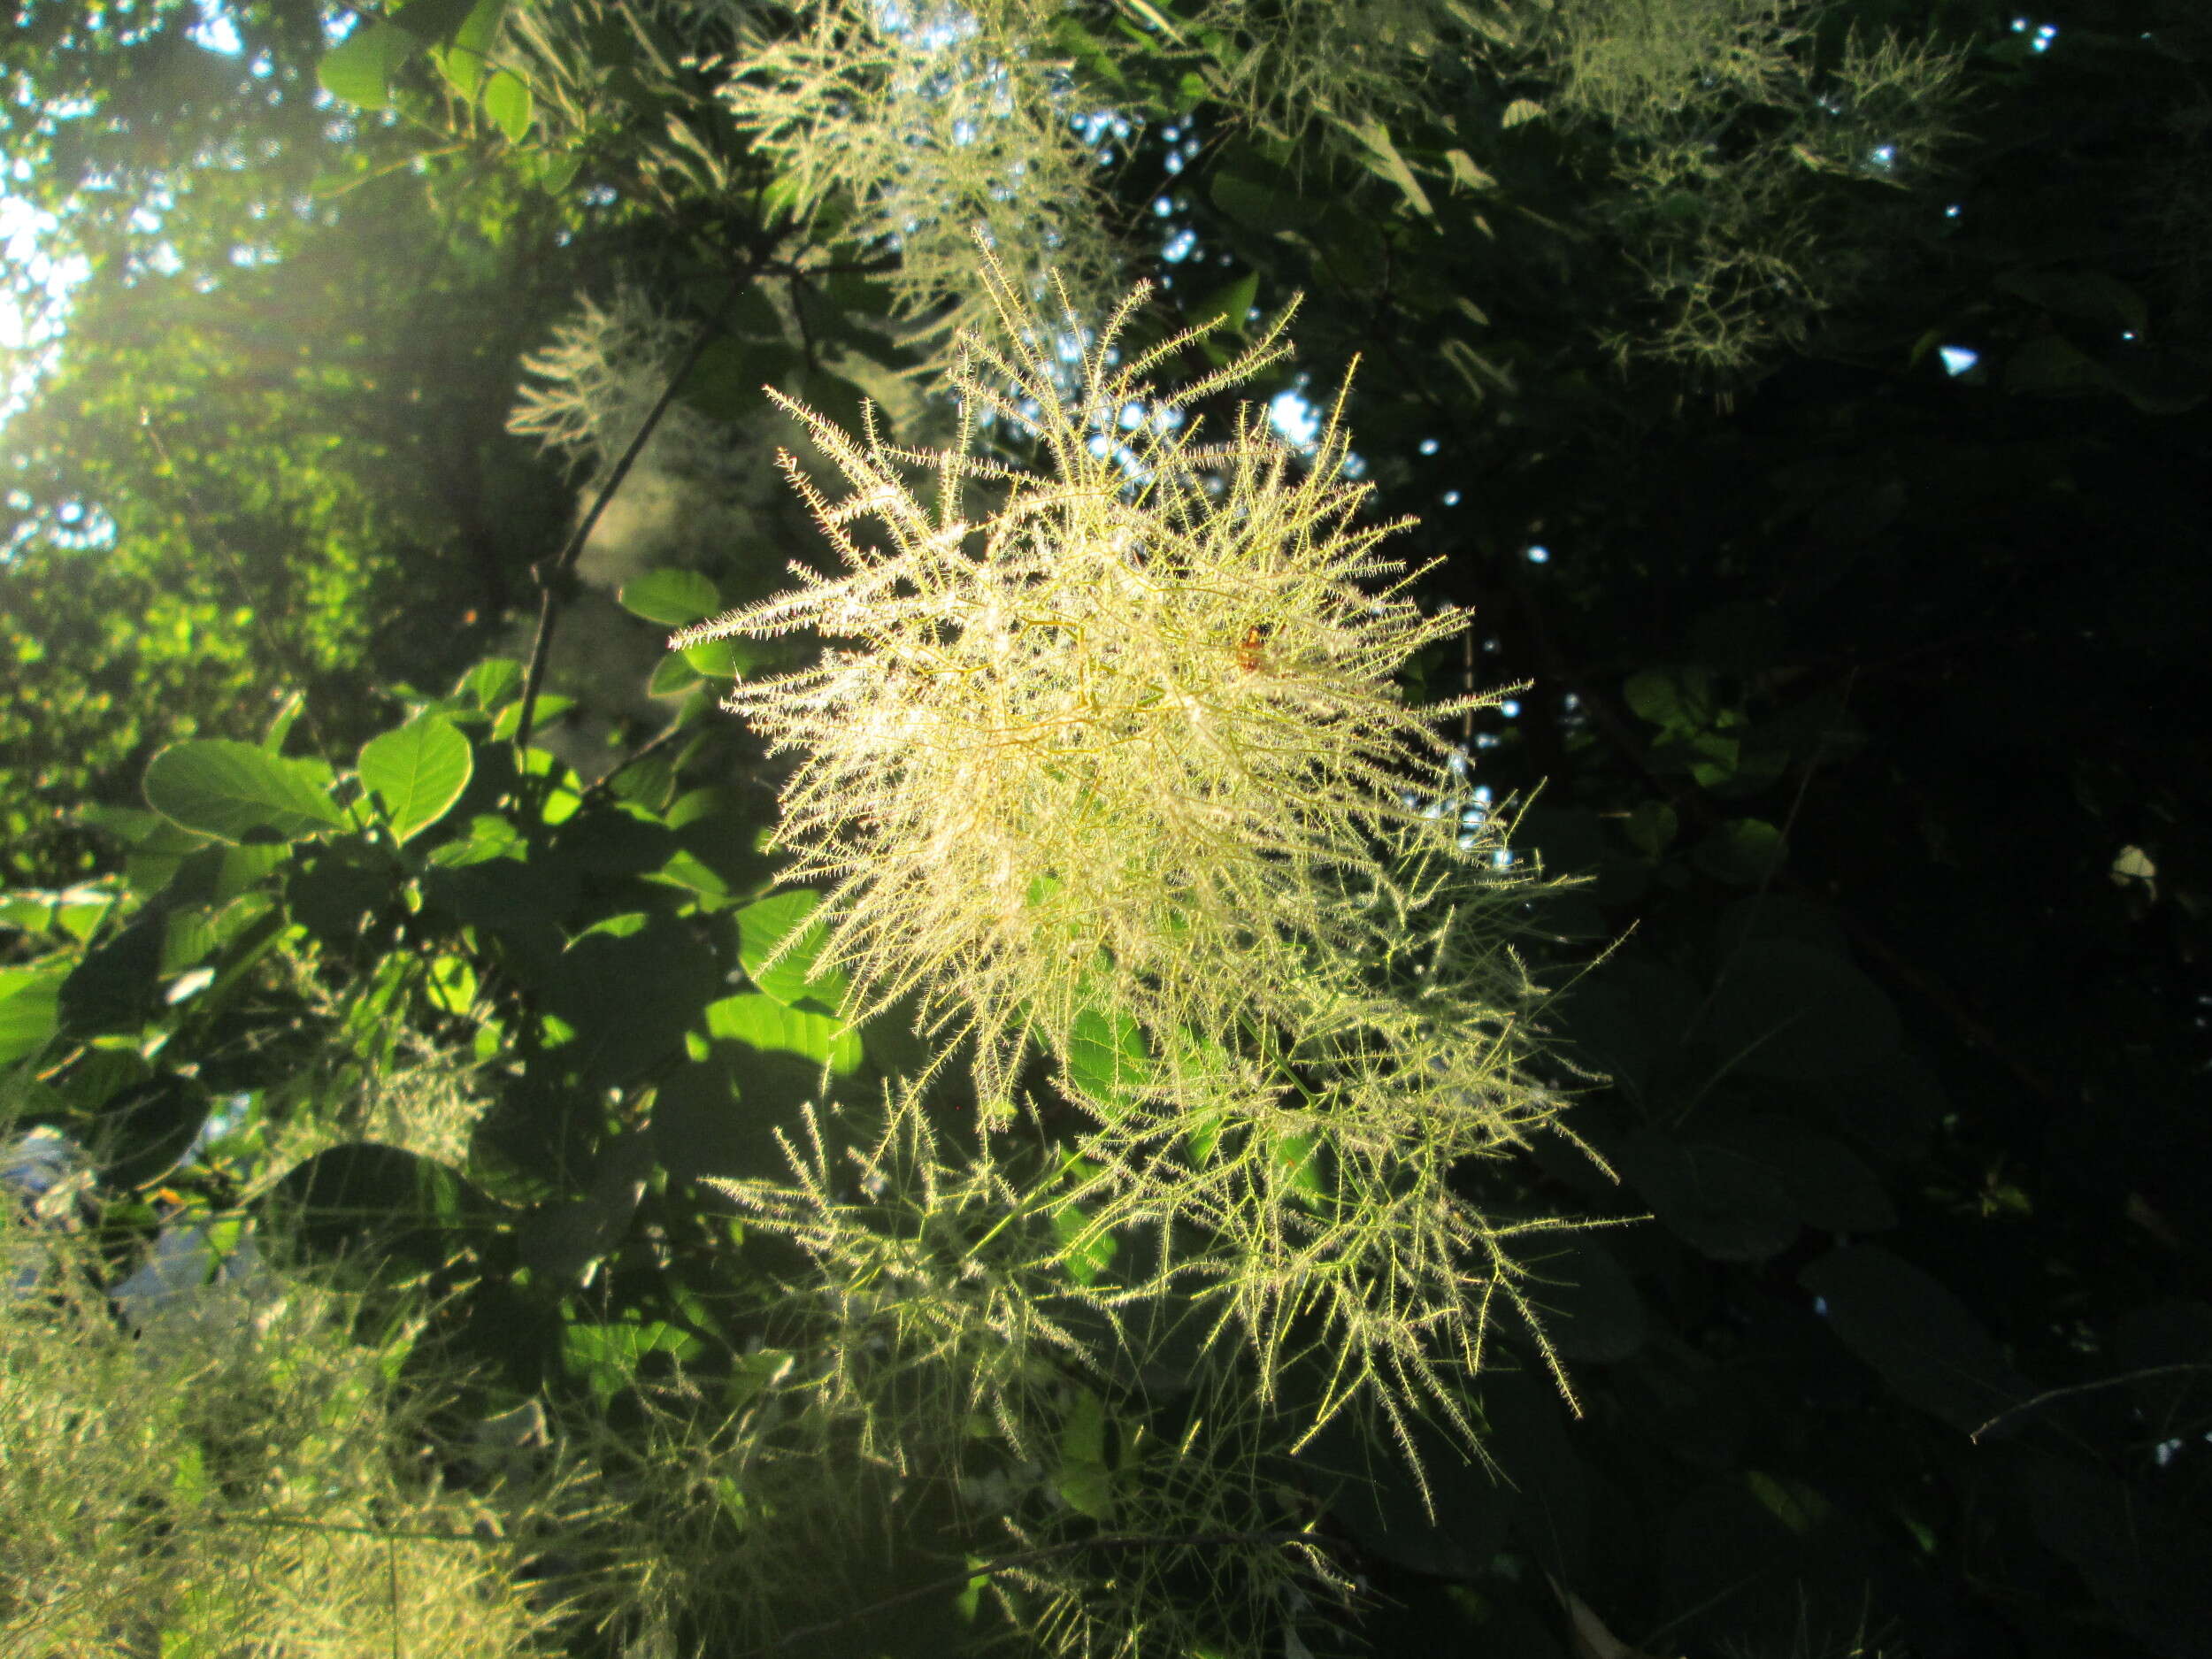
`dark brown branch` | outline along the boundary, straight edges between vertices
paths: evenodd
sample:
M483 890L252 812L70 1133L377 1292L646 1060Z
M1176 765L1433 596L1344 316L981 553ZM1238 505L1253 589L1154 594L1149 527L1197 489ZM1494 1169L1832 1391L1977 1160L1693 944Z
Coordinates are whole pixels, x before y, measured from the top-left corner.
M516 741L518 749L526 749L534 727L535 707L545 672L562 593L593 530L706 349L725 333L738 298L757 275L760 262L757 256L743 264L720 311L701 332L603 483L592 504L555 559L533 568L540 587L539 614L523 691Z

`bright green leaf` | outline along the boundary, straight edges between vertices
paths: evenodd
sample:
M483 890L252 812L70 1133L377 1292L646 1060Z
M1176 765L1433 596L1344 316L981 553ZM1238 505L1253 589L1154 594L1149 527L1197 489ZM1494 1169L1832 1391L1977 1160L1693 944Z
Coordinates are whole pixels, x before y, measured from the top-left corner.
M826 934L822 924L810 920L820 902L820 894L808 889L791 889L769 895L739 910L740 958L749 977L761 991L788 1007L810 1002L829 1010L840 1007L849 987L841 969L810 978Z
M368 22L321 58L317 76L325 91L342 102L372 108L388 104L393 98L392 77L401 66L422 47L421 40L392 21Z
M464 99L473 99L481 86L488 68L487 57L496 41L509 0L479 0L468 12L448 46L435 55L441 70L456 92Z
M521 142L530 127L534 106L532 95L527 85L511 72L502 70L491 74L483 92L486 112L511 142Z
M58 1030L60 989L70 971L66 964L40 964L0 967L0 1064L9 1064L38 1053Z
M1151 1065L1144 1037L1133 1020L1123 1013L1110 1018L1094 1009L1085 1008L1071 1024L1067 1054L1064 1056L1069 1082L1087 1099L1102 1107L1125 1106L1132 1090L1142 1087L1151 1077Z
M699 572L675 568L651 570L622 585L618 593L618 603L629 612L654 623L672 627L687 626L726 608L715 582Z
M706 640L685 648L678 656L696 677L710 680L734 680L740 678L759 660L759 646L752 641L732 639Z
M1201 327L1217 324L1233 330L1243 328L1256 297L1258 273L1253 271L1217 288L1193 304L1188 313L1192 326Z
M603 1405L634 1381L644 1357L655 1353L667 1353L680 1360L695 1357L703 1347L698 1338L664 1321L621 1321L602 1325L575 1323L564 1328L562 1346L565 1360L571 1373L586 1378Z
M833 1074L848 1075L859 1068L863 1052L858 1034L837 1018L810 1010L790 1008L764 995L749 993L716 1001L703 1010L707 1033L713 1039L737 1041L759 1049L795 1054L826 1066Z
M473 755L468 741L448 720L431 715L369 740L358 757L361 780L383 806L395 841L402 844L443 818L463 795L473 772Z
M582 157L580 152L545 152L535 157L535 177L539 187L550 195L559 195L572 183L580 169Z
M1092 1231L1088 1212L1080 1206L1069 1202L1054 1210L1051 1222L1071 1277L1083 1286L1092 1285L1118 1253L1118 1243L1110 1233Z
M342 825L342 818L329 798L329 769L319 762L276 757L242 741L215 739L182 741L159 752L148 765L142 787L150 806L186 828L227 841L271 839L289 841Z
M1271 1149L1278 1177L1303 1200L1316 1203L1325 1196L1320 1168L1322 1138L1312 1132L1285 1134L1276 1139Z

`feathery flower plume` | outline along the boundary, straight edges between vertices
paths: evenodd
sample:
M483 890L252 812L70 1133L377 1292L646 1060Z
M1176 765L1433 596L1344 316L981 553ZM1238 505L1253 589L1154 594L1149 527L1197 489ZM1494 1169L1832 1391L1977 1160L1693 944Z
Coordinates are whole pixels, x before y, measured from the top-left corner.
M1146 377L1218 323L1119 359L1115 342L1148 290L1140 288L1094 334L1056 284L1063 320L1035 317L987 253L983 280L1009 347L965 338L950 382L963 402L963 439L942 453L894 449L867 419L858 438L785 398L850 488L833 502L786 455L783 463L841 559L834 576L793 565L798 588L682 632L672 643L810 628L840 643L806 670L737 686L727 704L802 760L785 790L779 841L797 855L789 879L830 884L820 971L844 967L859 992L856 1018L913 991L932 1029L976 1037L976 1081L987 1109L1010 1105L1012 1069L1031 1037L1064 1056L1081 1021L1132 1022L1157 1048L1240 1044L1248 1030L1307 1005L1309 979L1366 941L1372 926L1344 895L1375 879L1377 833L1420 816L1403 794L1449 752L1434 725L1505 694L1471 695L1421 710L1407 706L1393 678L1415 651L1464 626L1455 611L1425 617L1404 590L1414 577L1375 549L1400 525L1354 523L1369 488L1345 480L1341 398L1307 462L1248 407L1226 441L1207 445L1181 408L1256 375L1286 354L1281 319L1228 365L1164 396ZM972 452L978 421L1035 439L1036 470L1014 470ZM934 472L935 502L918 500L909 476Z

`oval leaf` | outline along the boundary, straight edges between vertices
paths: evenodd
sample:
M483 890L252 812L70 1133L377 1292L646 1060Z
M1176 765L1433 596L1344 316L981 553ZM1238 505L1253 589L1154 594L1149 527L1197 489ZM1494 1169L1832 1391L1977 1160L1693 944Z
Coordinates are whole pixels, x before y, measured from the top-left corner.
M1713 996L1706 1030L1723 1055L1751 1075L1808 1081L1861 1069L1895 1050L1901 1033L1897 1013L1882 990L1840 956L1793 938L1751 939L1731 958Z
M757 994L746 994L710 1003L704 1011L706 1028L710 1038L738 1041L759 1049L792 1053L826 1065L833 1073L846 1076L858 1068L863 1053L858 1036L841 1021L826 1014L787 1007L771 997Z
M402 844L444 817L463 795L472 774L472 754L467 741L448 720L431 715L370 740L360 751L359 772L363 781L383 806L394 840Z
M1060 1495L1074 1510L1101 1523L1110 1523L1113 1516L1113 1475L1106 1456L1108 1422L1102 1401L1089 1389L1078 1388L1063 1420L1059 1442L1059 1466L1054 1481Z
M484 88L484 104L487 113L511 142L521 142L530 127L534 106L532 95L526 84L511 72L502 70L492 73Z
M1593 1236L1569 1234L1560 1240L1558 1253L1525 1263L1539 1282L1529 1289L1544 1335L1560 1355L1568 1359L1607 1363L1623 1360L1641 1348L1647 1333L1647 1314L1633 1284L1609 1249Z
M70 972L66 963L0 967L0 1065L9 1064L38 1053L58 1030L60 991Z
M1769 1171L1734 1148L1708 1144L1685 1144L1655 1128L1644 1127L1633 1131L1623 1143L1617 1159L1624 1179L1644 1198L1664 1226L1706 1256L1718 1261L1758 1262L1781 1252L1800 1231L1797 1213Z
M620 587L617 600L625 610L647 620L673 627L685 626L726 609L715 583L696 571L666 568L648 572Z
M821 900L812 890L796 889L775 894L743 908L737 916L741 937L740 957L746 972L759 990L788 1008L810 1002L829 1011L840 1008L849 987L846 975L837 969L810 978L825 935L821 924L810 920Z
M217 739L184 741L160 751L149 764L142 787L147 801L157 812L188 829L227 841L293 840L342 825L342 817L328 797L329 771L319 763L277 757L243 741Z
M1071 1025L1064 1063L1069 1082L1086 1100L1108 1110L1126 1109L1133 1091L1150 1082L1152 1070L1143 1035L1135 1022L1124 1014L1107 1014L1087 1007L1077 1015Z
M507 0L477 0L440 58L440 67L457 93L465 99L473 99L481 85L487 70L487 57L496 41L507 6Z
M423 44L413 34L389 20L367 23L321 58L317 76L325 91L342 102L367 107L384 106L393 100L392 76Z
M1856 1245L1835 1251L1810 1263L1800 1275L1800 1283L1817 1298L1842 1342L1876 1371L1904 1400L1970 1433L2037 1391L2008 1366L1996 1341L1954 1294L1909 1262L1878 1246Z

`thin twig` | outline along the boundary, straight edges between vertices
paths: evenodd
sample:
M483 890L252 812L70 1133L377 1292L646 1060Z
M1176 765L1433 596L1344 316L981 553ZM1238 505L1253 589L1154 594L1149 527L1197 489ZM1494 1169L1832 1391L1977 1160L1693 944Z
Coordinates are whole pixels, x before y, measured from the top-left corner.
M721 310L700 333L600 489L592 504L555 559L533 568L541 589L540 609L523 694L516 739L518 749L526 749L534 726L536 703L549 657L558 609L558 595L597 523L707 348L723 336L740 295L757 274L759 260L753 258L743 264Z
M1986 1421L1970 1434L1970 1440L1978 1442L1983 1435L2007 1419L2058 1398L2091 1392L2158 1376L2175 1373L2212 1371L2212 1363L2202 1362L2182 1362L2150 1367L2115 1376L2048 1390L2009 1407Z

